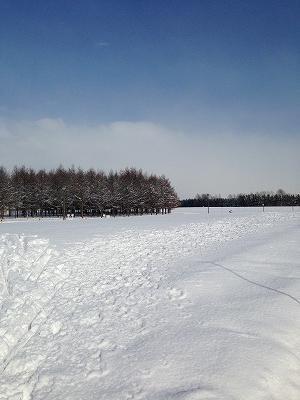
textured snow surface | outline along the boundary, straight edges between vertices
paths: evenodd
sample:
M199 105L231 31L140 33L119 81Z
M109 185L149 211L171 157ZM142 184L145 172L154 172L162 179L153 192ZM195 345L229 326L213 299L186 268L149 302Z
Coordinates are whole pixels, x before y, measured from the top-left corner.
M135 399L164 400L173 399L300 400L300 210L287 208L252 209L212 209L208 216L206 209L178 209L170 215L98 219L46 220L10 220L0 225L0 399L10 400L81 399Z

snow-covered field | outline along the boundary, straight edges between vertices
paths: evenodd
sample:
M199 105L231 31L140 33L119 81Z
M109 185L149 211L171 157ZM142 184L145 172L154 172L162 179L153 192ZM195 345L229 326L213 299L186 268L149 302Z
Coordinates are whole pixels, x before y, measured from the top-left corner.
M47 399L68 400L115 400L135 399L166 400L171 399L300 400L300 209L283 208L263 209L254 208L229 210L215 208L207 215L206 209L177 209L170 215L109 218L105 219L39 220L10 220L0 224L0 399L11 400Z

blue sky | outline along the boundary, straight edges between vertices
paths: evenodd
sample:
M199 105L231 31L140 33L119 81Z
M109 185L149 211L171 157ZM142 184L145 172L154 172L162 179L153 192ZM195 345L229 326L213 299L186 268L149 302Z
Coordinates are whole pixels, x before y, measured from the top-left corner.
M113 123L117 121L141 122L146 121L190 137L220 134L232 134L255 138L266 134L273 140L282 140L283 136L293 141L299 137L300 115L300 1L220 1L180 1L176 0L152 1L90 1L41 1L0 0L0 117L6 124L14 124L18 121L61 120L66 124L86 127Z

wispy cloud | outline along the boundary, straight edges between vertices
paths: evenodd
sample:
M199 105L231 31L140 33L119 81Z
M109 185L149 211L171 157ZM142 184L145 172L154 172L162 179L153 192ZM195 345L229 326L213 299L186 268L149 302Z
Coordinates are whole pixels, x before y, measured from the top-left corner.
M268 190L276 190L280 187L291 192L300 192L300 163L299 159L300 137L291 137L263 135L251 135L243 136L230 133L217 134L202 130L196 135L188 135L151 122L126 122L122 121L92 126L67 124L61 119L44 118L36 121L14 121L0 120L0 163L8 167L18 164L24 164L39 168L53 168L61 163L67 166L79 165L85 168L117 169L132 166L140 167L150 172L163 173L170 177L181 197L192 196L199 192L228 194L245 191Z
M95 43L95 47L98 48L102 48L110 46L110 43L106 41L99 41Z

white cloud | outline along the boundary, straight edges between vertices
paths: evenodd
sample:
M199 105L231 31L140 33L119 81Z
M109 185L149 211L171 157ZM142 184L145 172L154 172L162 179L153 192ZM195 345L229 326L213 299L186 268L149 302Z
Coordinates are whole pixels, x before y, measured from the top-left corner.
M65 128L65 125L62 119L54 119L48 118L45 118L35 121L35 125L42 130L49 131L55 131L60 130Z
M38 168L53 168L61 163L66 166L76 165L86 168L92 167L106 170L123 168L127 166L141 167L149 172L163 173L169 176L181 197L194 196L196 192L220 193L224 194L260 190L275 190L281 187L290 192L300 191L300 163L298 154L300 146L300 138L263 135L239 135L231 133L213 134L202 131L192 134L182 133L151 122L128 122L120 121L105 125L89 126L68 124L60 119L45 118L35 121L14 121L0 120L0 163L10 168L16 164L23 164Z
M110 45L109 42L105 41L99 41L95 43L95 46L98 48L108 47Z

